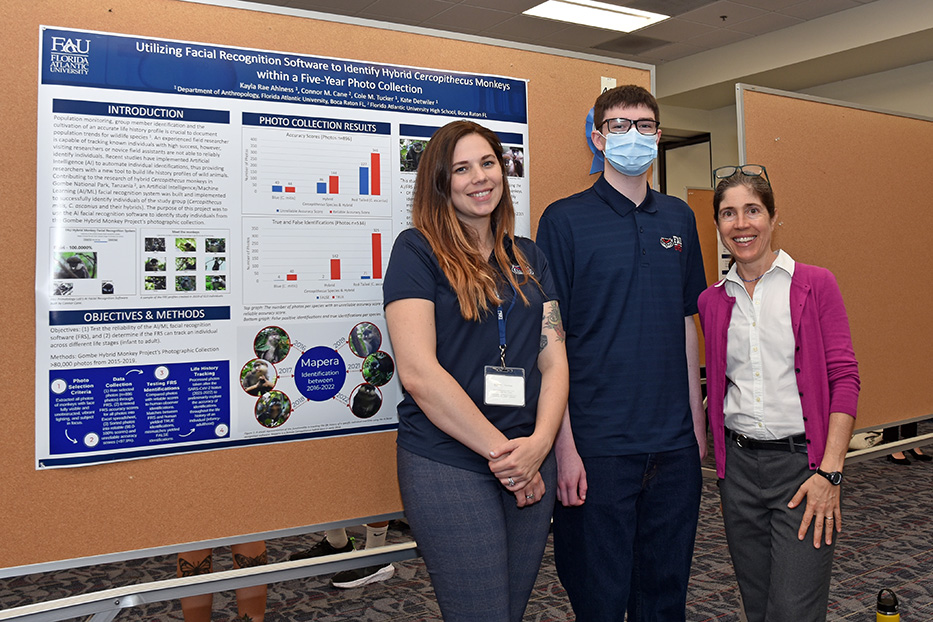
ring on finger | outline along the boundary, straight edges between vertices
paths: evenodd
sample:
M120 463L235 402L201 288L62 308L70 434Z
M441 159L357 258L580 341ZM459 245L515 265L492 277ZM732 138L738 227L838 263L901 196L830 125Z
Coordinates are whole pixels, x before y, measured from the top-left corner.
M535 498L535 494L533 493L531 494L525 495L526 500L532 500Z
M508 477L507 482L508 482L508 486L515 486L515 482L513 478L512 477Z

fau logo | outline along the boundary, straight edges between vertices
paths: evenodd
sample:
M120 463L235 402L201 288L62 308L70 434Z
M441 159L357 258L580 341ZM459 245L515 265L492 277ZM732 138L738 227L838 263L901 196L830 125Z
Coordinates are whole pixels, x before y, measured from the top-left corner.
M88 75L90 68L90 39L83 39L52 36L48 70L53 73L80 75Z
M673 236L669 238L664 237L660 238L660 242L662 246L666 249L674 248L677 252L682 252L682 238L679 236Z
M71 54L89 54L90 39L73 39L62 37L52 37L52 52Z

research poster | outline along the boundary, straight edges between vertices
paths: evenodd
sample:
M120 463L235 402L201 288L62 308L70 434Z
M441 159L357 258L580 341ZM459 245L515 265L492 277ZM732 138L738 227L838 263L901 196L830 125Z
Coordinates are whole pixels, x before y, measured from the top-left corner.
M530 234L526 81L513 78L49 27L41 28L38 108L36 330L36 467L42 470L248 445L395 429L400 389L382 310L382 282L395 237L408 226L415 175L424 148L437 128L458 117L474 120L497 132L502 142L521 236Z

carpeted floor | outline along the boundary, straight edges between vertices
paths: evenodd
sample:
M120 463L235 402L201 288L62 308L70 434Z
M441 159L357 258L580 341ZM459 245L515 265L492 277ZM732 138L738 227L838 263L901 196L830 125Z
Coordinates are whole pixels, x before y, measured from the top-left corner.
M879 458L847 466L843 532L836 553L828 620L873 620L876 593L882 588L894 589L901 603L902 622L930 622L933 615L933 462L898 467ZM284 582L269 586L267 622L431 622L441 620L421 559L396 564L396 576L383 583L342 591L329 586L328 577ZM739 621L737 591L724 537L715 482L708 481L705 485L687 607L687 621ZM12 607L118 586L174 577L174 557L158 557L102 566L0 580L0 610ZM567 598L556 577L550 545L524 619L529 622L558 622L574 620ZM182 621L179 602L173 601L143 606L120 613L116 620L124 622ZM270 562L284 561L290 552L311 545L316 535L268 541ZM215 595L214 621L232 620L237 615L232 592ZM219 570L232 567L228 550L217 550L214 567ZM404 540L408 534L390 530L390 543ZM926 423L920 433L933 432L933 425Z

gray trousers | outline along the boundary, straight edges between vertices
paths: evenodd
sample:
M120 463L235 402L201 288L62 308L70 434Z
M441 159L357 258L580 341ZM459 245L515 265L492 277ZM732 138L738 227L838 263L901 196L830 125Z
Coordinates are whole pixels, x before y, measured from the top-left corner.
M738 448L733 441L727 439L726 477L719 482L726 535L748 622L822 622L826 620L832 560L836 539L828 546L823 541L819 549L813 546L813 524L802 542L797 535L806 505L806 499L794 510L786 506L801 484L813 474L809 469L806 451L791 452L787 451Z

